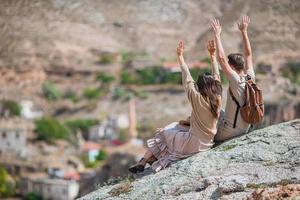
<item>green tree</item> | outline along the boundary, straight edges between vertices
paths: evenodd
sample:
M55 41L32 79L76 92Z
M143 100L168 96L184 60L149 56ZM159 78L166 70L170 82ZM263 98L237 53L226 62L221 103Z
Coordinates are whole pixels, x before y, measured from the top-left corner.
M89 131L89 129L93 126L98 124L99 122L98 120L94 119L75 119L73 120L69 120L65 122L66 126L74 133L75 133L79 130L84 133Z
M6 170L1 166L0 167L0 197L6 198L7 197L12 197L10 196L14 195L15 191L15 185L11 182L8 180L8 176L9 176Z
M98 62L101 64L108 64L113 63L114 59L113 55L112 55L108 53L106 53L102 54L101 56L99 56L98 60L99 58Z
M129 100L132 96L133 95L131 91L127 90L128 89L121 88L117 87L119 88L114 88L112 92L112 97L114 100L118 100L119 99L125 101Z
M121 82L121 84L136 84L137 82L136 78L135 77L135 73L131 72L127 70L123 69L121 72L121 78L120 76Z
M79 101L79 99L76 95L76 92L70 89L69 89L65 92L64 97L64 98L68 99L75 103Z
M97 162L98 161L105 160L107 158L107 154L106 151L102 150L101 149L96 157Z
M47 81L43 83L42 88L43 95L49 100L52 101L59 99L62 95L60 90L54 85L55 84L49 81Z
M102 91L101 93L100 89L96 88L86 88L83 93L83 97L85 97L85 98L90 100L100 98L98 97L102 96Z
M70 132L68 128L64 125L60 123L57 119L50 117L45 117L41 119L35 121L35 131L37 134L37 138L41 140L44 140L49 142L56 139L68 139L69 137Z
M31 193L27 193L25 197L25 200L43 200L43 198L38 194L34 192L29 192Z
M19 104L16 102L12 100L1 100L1 102L0 103L5 111L8 111L9 116L20 116L21 112L21 108Z
M114 76L107 74L106 74L102 72L100 73L98 73L96 77L97 80L104 84L108 84L115 80Z

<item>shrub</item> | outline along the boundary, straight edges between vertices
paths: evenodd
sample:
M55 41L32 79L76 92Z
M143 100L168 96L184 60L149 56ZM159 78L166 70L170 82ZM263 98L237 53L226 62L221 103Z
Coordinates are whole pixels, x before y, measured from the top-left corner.
M168 73L170 72L166 73L165 83L180 84L182 83L182 76L180 72Z
M2 197L4 198L9 197L13 195L14 195L15 191L15 185L11 182L8 180L8 174L6 170L1 166L0 167L0 195L1 199Z
M10 116L20 116L21 112L21 108L19 104L16 102L12 100L2 100L0 103L2 106L3 112L4 110L3 114L7 112L8 112L9 117Z
M97 107L97 102L89 102L82 107L82 108L88 111L94 111Z
M37 134L37 138L40 140L51 141L55 139L68 139L69 137L69 129L54 118L50 117L45 117L41 119L35 121L35 131Z
M79 130L84 133L84 132L88 132L91 127L98 124L99 123L98 120L94 119L76 119L74 120L70 120L65 122L66 126L74 133L75 133Z
M135 74L127 70L122 69L124 70L121 71L121 75L120 80L121 78L121 84L136 84L137 82L136 77L135 79Z
M107 158L107 154L104 150L100 150L97 156L96 155L96 160L94 162L90 161L89 160L88 156L87 154L83 154L81 155L81 159L85 166L85 167L89 168L93 168L97 167L99 163Z
M25 197L25 200L43 200L43 198L38 194L34 192L29 192L31 193L27 193Z
M87 154L83 154L82 156L81 154L81 159L84 164L85 167L90 168L95 168L97 166L97 162L93 162L89 161L88 155Z
M161 83L161 81L163 78L165 74L165 70L164 72L163 68L156 66L152 67L146 67L142 69L138 70L136 72L139 78L138 81L141 84L146 84L144 85L150 84Z
M181 84L182 82L181 77L181 73L179 72L172 73L160 66L155 66L151 67L148 67L131 72L125 69L122 70L121 75L121 83L124 84L140 84L144 85L159 84ZM197 79L199 74L207 72L211 72L209 68L199 69L200 68L195 68L190 70L191 74L195 80Z
M101 161L106 159L107 158L107 154L104 150L100 150L96 158L97 161Z
M103 93L99 90L101 89L95 88L86 88L83 93L83 97L87 98L85 99L91 99L89 100L94 99L95 99L99 98L102 94Z
M79 99L76 95L75 91L71 90L67 90L64 96L64 98L71 100L73 102L77 102Z
M133 94L129 91L123 88L114 88L114 90L112 92L112 98L115 100L121 99L122 100L129 100L132 95Z
M292 82L297 84L300 85L300 62L293 62L291 61L287 63L286 64L283 68L281 68L282 75L285 77L289 78Z
M59 89L51 82L49 81L45 81L47 82L44 82L42 86L42 90L43 94L45 97L46 98L51 101L59 99L62 95Z
M142 90L135 90L134 93L134 95L142 99L144 99L148 98L149 95L146 91Z
M106 53L102 54L100 57L99 55L99 60L98 60L100 64L109 64L113 62L114 60L114 59L113 55Z
M115 80L114 76L103 73L98 73L96 77L96 79L102 83L106 84L110 83Z
M121 50L120 53L121 59L123 63L125 63L131 60L132 60L133 56L134 56L133 53L125 51L126 50Z

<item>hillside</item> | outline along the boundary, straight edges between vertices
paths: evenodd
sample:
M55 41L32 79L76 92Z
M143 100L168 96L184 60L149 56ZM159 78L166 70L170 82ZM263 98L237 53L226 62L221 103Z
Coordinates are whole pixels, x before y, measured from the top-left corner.
M81 200L104 199L213 199L261 199L264 197L271 199L280 199L284 198L296 199L300 198L300 119L272 126L252 132L244 136L230 140L206 152L197 154L191 157L173 164L168 168L157 173L143 176L133 181L127 180L115 185L110 185L99 188L98 190L81 198Z
M300 7L300 2L293 0L282 1L272 0L262 2L258 0L249 1L193 0L182 1L176 0L170 1L106 0L99 1L93 0L82 1L78 0L26 0L22 1L14 0L2 0L0 10L0 77L0 85L6 86L0 88L0 98L13 100L19 102L25 99L33 100L34 106L44 111L45 115L54 115L69 118L87 117L94 118L109 113L120 114L127 110L127 104L119 101L111 101L114 90L128 86L121 83L120 72L126 66L120 57L130 54L138 55L132 59L136 67L143 68L155 65L162 65L162 60L173 62L175 46L180 38L186 42L186 56L188 61L198 61L207 57L204 43L213 36L209 33L208 21L215 16L220 18L223 25L223 36L226 52L241 51L241 41L235 23L244 13L249 14L251 18L249 32L253 49L255 66L261 63L268 68L266 76L256 78L264 92L266 103L272 102L269 110L275 110L272 118L268 124L290 120L300 115L298 109L299 96L297 90L288 80L281 77L283 73L277 73L279 67L286 68L286 62L291 61L298 65L300 56L299 25L300 16L298 11ZM153 88L143 87L139 85L138 90L144 91L149 94L147 99L137 99L138 121L145 121L155 119L155 127L186 117L190 111L182 88L166 87L159 85ZM107 94L93 102L82 97L85 90L99 87L96 74L100 71L116 77ZM44 81L51 81L64 97L71 93L75 95L78 101L74 102L61 98L54 102L47 101L42 93ZM113 57L109 64L98 63L104 52ZM153 109L154 102L162 102L154 105L157 109ZM158 109L163 115L156 115Z
M97 58L97 52L105 51L118 53L122 50L146 54L157 60L162 59L173 60L175 47L178 40L183 39L187 44L189 59L200 59L206 57L205 46L207 39L212 37L209 31L208 21L213 17L219 17L223 25L223 37L225 41L225 47L229 52L241 50L241 43L235 23L246 12L251 18L250 36L254 49L256 61L270 62L274 65L280 65L282 59L299 57L300 48L299 31L300 16L299 12L300 2L296 0L279 1L275 0L266 1L252 0L220 1L191 0L183 1L178 0L166 1L112 0L104 0L100 1L92 0L83 1L77 0L47 0L43 1L35 0L2 0L0 10L0 31L1 37L0 66L15 68L50 67L65 66L73 68L87 68L95 66Z

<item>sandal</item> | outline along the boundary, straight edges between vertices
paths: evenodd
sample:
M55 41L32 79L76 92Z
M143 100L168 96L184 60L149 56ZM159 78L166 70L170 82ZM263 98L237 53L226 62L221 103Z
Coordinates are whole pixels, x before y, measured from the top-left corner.
M132 173L136 173L145 171L144 170L145 166L141 164L138 164L145 158L142 158L138 163L128 168L128 170Z

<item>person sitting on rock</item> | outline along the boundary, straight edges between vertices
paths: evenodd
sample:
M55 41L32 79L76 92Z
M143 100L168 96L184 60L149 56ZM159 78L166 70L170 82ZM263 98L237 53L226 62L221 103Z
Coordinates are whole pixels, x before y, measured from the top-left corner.
M217 123L221 108L221 103L222 87L217 63L215 55L215 45L213 40L208 43L208 50L211 56L212 62L212 74L208 73L199 75L197 81L195 82L192 77L183 56L184 47L182 42L179 43L177 50L178 61L182 72L182 79L183 85L192 108L190 119L188 119L190 126L184 126L184 124L176 122L170 124L164 128L157 130L154 138L147 140L147 144L148 148L143 158L136 164L129 168L130 172L135 173L143 171L146 163L152 164L152 169L157 172L166 167L172 162L188 157L199 152L209 150L213 145L214 137L217 131Z
M220 65L226 77L229 81L229 88L227 92L227 101L225 109L225 113L221 111L221 115L219 124L218 131L215 138L215 142L221 142L234 137L247 133L250 126L250 124L245 122L242 118L237 106L244 105L245 97L244 93L247 75L249 75L254 81L255 77L253 68L252 55L252 51L249 40L247 30L250 20L249 16L243 16L242 21L238 23L238 27L242 35L243 40L244 52L244 56L239 53L233 53L228 55L228 61L226 60L224 51L221 40L221 26L218 19L213 19L211 22L211 26L215 36L215 40L217 48L217 58Z

